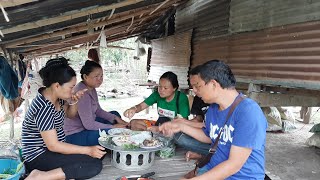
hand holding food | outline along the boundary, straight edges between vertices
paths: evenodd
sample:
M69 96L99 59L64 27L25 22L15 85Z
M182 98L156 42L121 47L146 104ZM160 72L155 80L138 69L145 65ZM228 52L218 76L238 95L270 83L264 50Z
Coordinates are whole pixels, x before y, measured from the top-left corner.
M128 109L124 112L124 116L130 119L135 115L137 107L136 109L136 106L135 106L133 107L132 107Z

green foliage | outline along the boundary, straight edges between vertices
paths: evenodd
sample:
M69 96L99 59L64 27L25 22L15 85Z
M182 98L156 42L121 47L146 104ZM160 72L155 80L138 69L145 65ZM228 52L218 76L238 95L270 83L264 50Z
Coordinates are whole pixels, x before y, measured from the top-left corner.
M109 47L111 48L106 47L108 48L100 48L100 57L101 63L105 63L110 66L119 66L120 62L133 56L134 51L132 50L121 49L115 48ZM64 56L69 59L70 59L70 63L73 64L83 65L84 62L88 59L87 55L88 51L87 49L80 49L76 50L73 50L66 52ZM123 40L110 43L107 44L110 45L123 47L132 48L134 49L136 45L135 42L135 38L131 38L129 39Z
M125 144L122 146L124 150L133 150L139 148L139 146L134 144Z
M12 169L8 168L4 170L2 174L5 174L14 175L16 171L16 169Z
M0 179L6 179L10 177L12 175L8 174L0 174Z
M15 173L17 173L22 169L24 162L20 162L17 166Z

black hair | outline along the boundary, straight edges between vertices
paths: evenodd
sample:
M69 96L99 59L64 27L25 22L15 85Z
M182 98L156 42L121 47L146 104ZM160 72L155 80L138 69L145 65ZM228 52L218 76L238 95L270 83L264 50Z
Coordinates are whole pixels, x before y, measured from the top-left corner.
M193 68L189 71L189 76L192 75L199 75L200 74L201 66L203 65L199 65Z
M76 74L74 70L69 66L68 61L68 60L63 57L61 57L54 59L50 59L46 64L39 72L39 74L43 81L43 85L46 87L50 87L52 84L57 82L61 85L68 82L74 77L76 76Z
M210 60L199 67L199 73L198 74L200 75L201 79L205 81L207 83L212 80L214 80L218 82L223 89L226 88L234 88L236 84L236 80L229 66L222 61L220 60Z
M102 69L101 65L93 61L87 60L85 63L84 67L83 65L80 72L82 80L84 79L83 75L89 75L93 70L97 68L101 68Z
M179 85L178 81L177 76L176 74L170 71L166 72L159 78L161 79L165 79L169 80L173 87L173 88L177 88L178 90Z
M95 62L99 64L100 62L99 56L97 50L95 49L90 49L88 52L88 58Z

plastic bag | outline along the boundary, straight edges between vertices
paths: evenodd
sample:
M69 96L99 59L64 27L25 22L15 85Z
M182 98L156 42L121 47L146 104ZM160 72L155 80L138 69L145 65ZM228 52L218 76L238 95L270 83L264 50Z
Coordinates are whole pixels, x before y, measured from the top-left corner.
M319 123L315 125L310 129L309 133L310 132L317 133L320 133L320 123Z
M165 147L162 149L156 152L156 155L160 157L161 158L165 159L166 158L170 158L174 156L175 154L175 145L170 145L172 146Z
M280 112L278 111L276 107L263 107L262 109L267 119L268 123L277 125L281 127L282 127L282 124Z
M156 155L162 158L170 158L174 156L175 154L175 148L176 148L174 143L173 138L170 137L158 136L158 139L162 142L165 147L162 149L156 152Z
M311 137L307 139L306 144L310 146L315 146L319 148L320 148L320 133L314 133Z
M35 64L36 70L32 70L31 67L30 69L31 63L28 63L27 71L26 76L23 82L22 86L21 97L24 99L32 99L36 97L39 88L43 87L42 79L41 78L38 72L38 65L36 60L34 60Z

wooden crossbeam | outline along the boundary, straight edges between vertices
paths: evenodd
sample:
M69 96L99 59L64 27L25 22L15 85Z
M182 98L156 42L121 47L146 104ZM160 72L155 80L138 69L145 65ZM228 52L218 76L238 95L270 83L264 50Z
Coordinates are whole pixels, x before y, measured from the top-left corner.
M127 22L120 24L120 25L109 28L106 31L106 36L117 35L113 32L120 32L118 31L114 31L114 29L118 29L120 27L127 27L122 31L125 32L126 32L127 28L131 23L132 22ZM83 34L85 35L81 35L73 37L58 41L55 41L56 44L63 43L67 43L74 40L78 39L85 38L88 36L92 36L91 35ZM143 25L138 24L138 21L140 21L136 19L132 25L132 27L139 27ZM36 50L40 48L29 48L24 50L26 51L24 52L31 52ZM94 32L95 37L94 41L96 39L100 32ZM46 45L46 48L51 49L52 49L52 46L48 45ZM158 12L153 15L155 16L161 14L161 12ZM150 16L149 19L152 19L152 16ZM146 23L148 22L147 20ZM79 42L78 44L80 44Z
M7 48L14 48L21 44L26 44L38 41L45 39L48 39L56 37L63 36L67 34L69 34L77 32L85 31L89 28L88 27L87 25L81 25L83 26L74 27L48 34L41 35L30 37L26 37L14 40L11 41L5 44L6 49ZM130 11L117 14L114 14L110 20L103 21L93 24L93 27L100 27L109 25L115 23L130 19L134 16L138 16L144 13L148 13L147 14L151 11L152 11L152 7L156 7L158 4L150 6L149 5L148 9L144 8L141 8ZM167 6L158 11L158 12L162 12L166 10ZM144 16L147 17L151 17L149 16Z
M109 5L96 7L96 6L89 8L85 10L80 10L74 13L75 12L68 12L56 17L39 20L33 22L21 24L11 28L3 29L2 30L2 34L7 34L25 30L32 29L57 23L70 20L81 17L106 11L122 7L127 6L141 2L142 0L127 0L125 1Z
M58 47L63 46L67 46L69 45L62 44L66 42L74 44L74 45L79 44L86 42L90 42L96 40L99 35L100 32L96 32L92 35L90 35L84 34L86 35L81 35L56 42L54 43L57 44L62 43L59 45L47 45L42 48L30 48L26 49L26 53L27 52L37 53L36 54L43 52L41 51L47 51L52 50ZM129 24L132 22L129 22L110 28L106 31L106 36L109 36L117 33L122 31L125 32Z
M17 6L20 5L32 2L35 2L39 0L1 0L0 2L4 8L9 7Z
M128 24L124 24L126 25L116 27L111 30L106 31L107 39L108 42L118 41L119 40L124 39L124 37L129 37L133 37L138 35L141 33L132 34L129 36L126 30ZM31 53L40 56L56 53L64 51L68 51L72 49L69 49L71 48L61 44L60 46L55 46L47 47L35 50L31 52L25 52L27 53ZM85 36L75 38L71 41L68 42L75 44L73 45L82 44L87 42L91 42L95 40L98 36L100 34L97 34L93 35L89 36L91 37ZM137 28L141 28L141 25L140 27L138 26ZM133 25L137 25L136 23Z
M167 0L162 3L152 11L149 15L151 15L164 5L170 1L171 0Z

